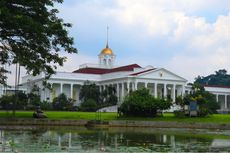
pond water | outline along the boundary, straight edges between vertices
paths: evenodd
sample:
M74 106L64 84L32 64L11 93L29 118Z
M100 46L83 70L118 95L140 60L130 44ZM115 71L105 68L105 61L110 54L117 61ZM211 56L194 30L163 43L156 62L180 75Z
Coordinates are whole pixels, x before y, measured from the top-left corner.
M0 152L89 152L87 153L96 152L167 152L230 152L230 131L212 130L171 129L141 128L114 128L100 129L80 127L0 127Z

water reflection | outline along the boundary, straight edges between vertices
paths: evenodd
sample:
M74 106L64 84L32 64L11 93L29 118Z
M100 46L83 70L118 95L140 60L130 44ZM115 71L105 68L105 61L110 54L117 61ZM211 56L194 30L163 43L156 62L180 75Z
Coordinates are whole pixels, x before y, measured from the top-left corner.
M48 127L42 128L34 127L27 129L21 129L19 128L10 130L7 128L0 128L0 148L0 152L67 152L201 152L224 151L230 151L230 138L229 131L219 131L199 130L177 129L165 129L143 128L120 128L98 129L89 129L82 127L76 127L52 128Z

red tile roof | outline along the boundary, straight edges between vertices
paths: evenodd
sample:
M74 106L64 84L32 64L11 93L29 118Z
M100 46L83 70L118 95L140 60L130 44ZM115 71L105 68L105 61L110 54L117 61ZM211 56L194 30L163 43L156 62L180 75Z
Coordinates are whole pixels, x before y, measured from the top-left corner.
M152 69L150 69L139 72L131 74L129 75L135 76L133 75L138 75L149 71L154 70L154 68Z
M135 67L136 68L142 68L137 64L130 64L132 65L128 65L115 68L111 69L95 68L91 68L89 67L83 68L73 71L73 73L77 73L92 74L103 74L116 72L127 71L133 71Z
M97 68L93 68L87 67L86 68L82 68L74 71L71 73L78 73L93 74L104 74L108 72L108 69Z

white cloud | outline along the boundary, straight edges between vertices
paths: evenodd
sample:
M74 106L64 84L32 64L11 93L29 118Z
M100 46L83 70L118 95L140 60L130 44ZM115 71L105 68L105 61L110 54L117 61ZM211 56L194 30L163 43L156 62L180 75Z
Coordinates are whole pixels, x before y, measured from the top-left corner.
M93 64L94 63L98 63L98 61L97 57L93 57L85 55L79 54L72 54L62 53L62 57L63 56L67 57L67 61L65 62L63 67L61 67L59 66L57 70L59 71L70 72L71 72L78 69L80 65L87 63Z
M88 63L98 63L97 58L85 55L77 54L73 54L61 53L61 56L63 56L67 57L67 61L65 62L63 66L59 66L57 67L57 71L67 72L71 72L78 69L81 64ZM15 82L15 75L16 69L15 65L10 65L12 66L7 66L7 70L10 71L12 72L6 76L9 78L7 80L7 84L14 86ZM25 68L21 67L20 76L22 77L26 75L26 71ZM20 81L21 83L21 80Z
M171 48L171 50L175 50L173 55L168 60L165 66L178 73L185 76L188 80L192 81L197 75L207 75L221 68L224 68L228 70L230 63L228 59L230 56L230 45L229 41L230 31L230 13L227 15L223 15L219 14L213 23L207 22L206 16L190 15L191 12L201 11L203 9L218 8L229 8L230 4L225 1L220 2L215 0L208 1L185 1L180 0L172 1L166 0L154 1L146 0L140 1L136 0L132 1L128 0L118 0L119 8L114 9L111 13L120 23L127 27L140 24L145 30L145 35L149 35L155 38L160 37L164 37L172 43L178 44L178 46L184 46L180 52L178 48Z
M112 1L102 0L87 0L80 2L74 2L69 5L66 4L58 6L60 11L60 16L66 21L74 24L70 34L75 36L77 43L84 39L84 44L77 44L83 46L90 45L89 41L105 38L99 35L102 30L108 23L112 25L117 37L115 41L118 45L123 44L132 45L129 49L133 51L131 57L125 59L122 55L125 51L121 50L117 56L118 63L139 63L148 65L148 62L154 62L156 68L160 66L165 67L186 78L191 81L198 75L207 75L221 68L225 68L230 72L228 68L230 64L228 57L230 57L230 45L229 41L230 31L230 13L226 15L226 10L230 12L230 4L229 0L116 0ZM97 57L84 55L84 54L73 55L63 54L69 58L63 67L58 67L58 70L70 72L78 68L79 65L86 63L97 63ZM146 42L152 42L160 39L160 47L152 49L152 44L143 44ZM209 21L209 18L214 18L212 22ZM122 48L114 46L117 50ZM164 50L170 50L162 52L164 46ZM85 54L90 52L81 52ZM166 44L170 44L168 48ZM136 46L137 50L133 50ZM95 49L97 53L99 52Z

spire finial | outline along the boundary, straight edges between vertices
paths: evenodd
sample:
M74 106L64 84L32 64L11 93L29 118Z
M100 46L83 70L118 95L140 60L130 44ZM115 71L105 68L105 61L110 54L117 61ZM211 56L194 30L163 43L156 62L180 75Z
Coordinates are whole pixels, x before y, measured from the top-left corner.
M107 24L107 39L106 48L109 48L108 42L109 36L108 37L109 30L109 26Z

